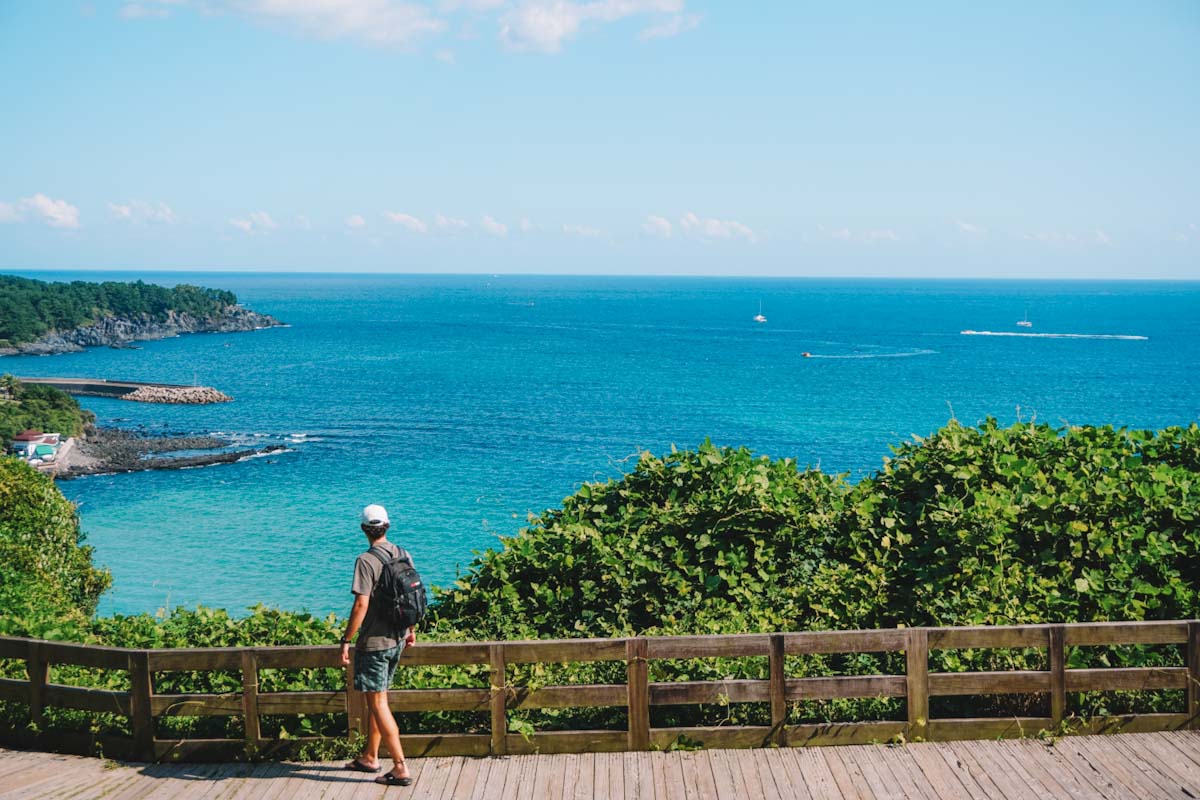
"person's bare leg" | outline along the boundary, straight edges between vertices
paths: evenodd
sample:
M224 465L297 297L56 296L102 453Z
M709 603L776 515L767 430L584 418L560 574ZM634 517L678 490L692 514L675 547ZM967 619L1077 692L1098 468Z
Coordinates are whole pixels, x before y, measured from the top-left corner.
M367 694L370 712L381 743L386 744L394 763L391 773L398 778L405 778L410 777L410 773L405 762L397 724L388 704L387 692L372 692Z
M367 735L362 753L358 758L359 763L371 768L379 766L379 751L381 740L380 731L374 720L374 713L368 709L367 720Z

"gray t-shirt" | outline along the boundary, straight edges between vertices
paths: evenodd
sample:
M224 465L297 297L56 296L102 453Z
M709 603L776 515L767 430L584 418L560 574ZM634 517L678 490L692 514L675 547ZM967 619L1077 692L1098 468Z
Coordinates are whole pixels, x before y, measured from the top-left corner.
M367 652L386 650L399 646L407 633L407 630L396 630L377 613L377 608L370 604L357 636L356 650ZM400 548L384 539L371 545L376 550L376 554L365 552L359 555L356 561L353 581L351 590L353 594L371 596L382 569L382 564L377 554L381 550L386 551L392 558L400 554Z

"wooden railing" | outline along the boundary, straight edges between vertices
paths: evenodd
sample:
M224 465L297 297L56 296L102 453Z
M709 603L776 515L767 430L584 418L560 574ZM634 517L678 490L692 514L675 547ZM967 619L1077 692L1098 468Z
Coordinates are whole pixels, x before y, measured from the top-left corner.
M894 738L946 740L1026 735L1059 728L1066 714L1068 693L1129 690L1186 690L1185 706L1176 713L1152 713L1093 719L1075 728L1087 732L1169 730L1200 727L1200 622L1193 620L757 634L419 644L403 652L402 665L487 665L489 688L401 689L388 693L393 711L488 711L491 732L404 735L405 750L412 755L463 755L640 750L668 747L682 736L708 747L794 746L876 742ZM132 737L10 731L3 738L16 743L77 752L95 752L98 745L106 755L145 760L222 760L313 741L293 738L284 743L263 737L259 719L264 715L346 713L350 731L364 731L365 706L361 692L259 692L259 669L341 668L337 646L144 650L0 637L0 659L24 660L29 680L0 679L0 699L28 704L35 730L44 729L45 710L52 706L129 716ZM786 725L789 702L836 698L906 698L907 720ZM527 737L508 732L507 713L512 709L627 707L628 729L537 732ZM770 703L770 726L655 728L650 724L650 706L720 703ZM1046 648L1047 671L930 673L929 651L967 648ZM701 658L767 657L770 677L765 680L648 682L650 660ZM786 655L905 652L906 674L796 678L786 676ZM1049 717L930 719L930 696L1049 695ZM625 684L522 687L508 683L507 664L603 662L625 662ZM1100 669L1067 669L1067 647L1182 644L1185 666ZM192 716L241 716L244 720L245 739L164 740L156 737L156 718L174 714ZM154 674L169 671L240 671L241 694L159 694L154 691ZM50 666L60 664L128 671L130 688L127 693L53 684Z

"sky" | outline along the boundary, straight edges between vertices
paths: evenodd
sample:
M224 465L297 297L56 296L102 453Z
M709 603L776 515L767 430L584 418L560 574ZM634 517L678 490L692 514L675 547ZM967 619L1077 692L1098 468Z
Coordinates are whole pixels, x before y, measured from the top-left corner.
M1174 2L728 2L721 0L0 0L0 269L254 270L356 272L1200 279L1200 2Z

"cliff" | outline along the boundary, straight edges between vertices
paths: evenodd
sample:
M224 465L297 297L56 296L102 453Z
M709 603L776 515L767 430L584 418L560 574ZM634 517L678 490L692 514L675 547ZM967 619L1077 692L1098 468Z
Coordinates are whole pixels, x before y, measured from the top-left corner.
M81 351L87 347L126 345L133 341L161 339L187 333L219 332L223 333L249 331L283 325L280 321L270 316L255 312L238 305L228 305L220 312L211 316L198 317L185 312L168 311L164 319L156 319L147 313L130 317L108 316L96 323L62 331L50 331L34 340L7 347L0 347L0 355L30 354L39 355Z

